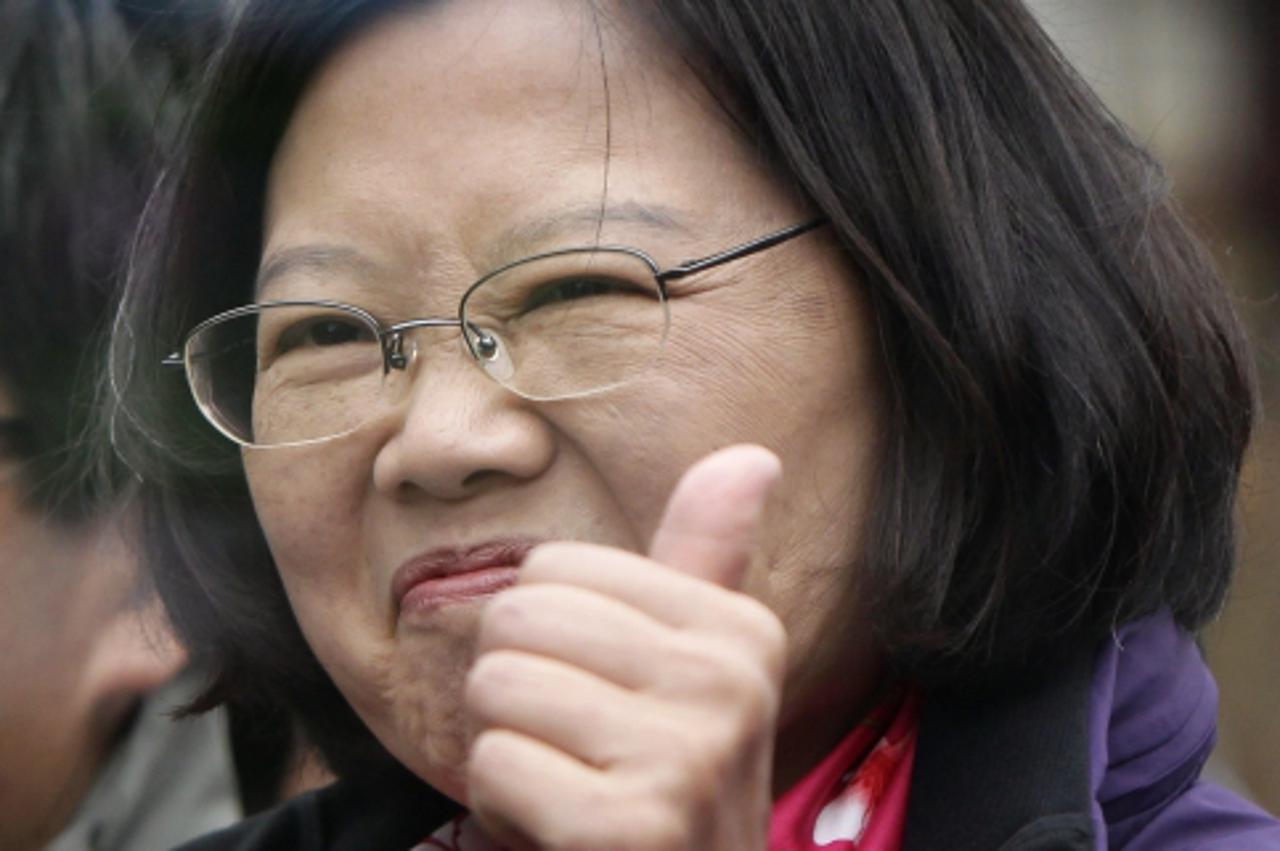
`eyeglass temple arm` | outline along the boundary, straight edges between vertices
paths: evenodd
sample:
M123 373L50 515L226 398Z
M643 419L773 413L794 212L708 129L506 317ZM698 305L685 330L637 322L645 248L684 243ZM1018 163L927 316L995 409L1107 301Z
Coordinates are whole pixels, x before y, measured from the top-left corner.
M180 352L174 352L161 359L161 365L167 367L184 367L184 361Z
M782 230L703 258L684 261L673 267L658 273L656 277L661 282L676 280L737 259L765 250L816 228L826 223L826 218L819 218L801 224L792 226Z

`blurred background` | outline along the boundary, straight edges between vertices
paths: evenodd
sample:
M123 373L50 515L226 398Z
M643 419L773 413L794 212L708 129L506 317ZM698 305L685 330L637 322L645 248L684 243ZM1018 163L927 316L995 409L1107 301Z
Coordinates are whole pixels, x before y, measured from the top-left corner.
M1220 620L1206 634L1205 647L1221 688L1221 742L1210 772L1280 814L1280 180L1280 2L1276 0L1028 0L1061 47L1116 114L1166 164L1178 198L1213 249L1232 288L1256 349L1264 409L1247 468L1242 507L1243 540L1241 565L1232 597Z

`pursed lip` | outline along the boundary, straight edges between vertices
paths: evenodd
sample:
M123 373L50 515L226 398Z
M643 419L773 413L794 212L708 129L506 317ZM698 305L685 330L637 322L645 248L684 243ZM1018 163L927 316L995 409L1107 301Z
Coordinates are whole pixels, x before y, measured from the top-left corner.
M408 609L433 609L445 604L491 594L514 583L516 572L530 550L543 541L531 538L508 538L467 546L438 548L414 556L404 562L393 574L391 586L392 596L398 615Z

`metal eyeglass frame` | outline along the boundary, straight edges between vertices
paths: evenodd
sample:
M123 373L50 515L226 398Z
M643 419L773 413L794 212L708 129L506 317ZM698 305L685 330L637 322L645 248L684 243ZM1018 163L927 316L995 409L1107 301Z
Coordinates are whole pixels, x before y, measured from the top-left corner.
M199 404L186 356L189 341L207 327L231 319L256 312L262 307L283 306L313 306L338 308L363 318L378 334L383 356L383 374L408 368L409 358L403 351L404 333L410 330L429 327L457 327L462 330L466 323L466 305L472 294L489 280L515 267L548 258L586 251L609 251L627 254L640 259L651 269L663 302L668 299L667 284L727 263L756 254L793 239L826 224L826 218L815 218L703 257L684 261L665 270L647 253L639 249L617 245L573 247L546 252L513 261L487 273L468 287L459 301L458 318L420 318L407 320L387 326L363 308L348 303L322 300L276 301L251 304L230 309L203 320L185 334L177 349L161 360L161 366L184 369L190 390L202 413L222 433L237 443L251 445L227 433ZM473 334L462 333L463 339L473 357L479 360L492 356L498 343L481 329L472 325Z

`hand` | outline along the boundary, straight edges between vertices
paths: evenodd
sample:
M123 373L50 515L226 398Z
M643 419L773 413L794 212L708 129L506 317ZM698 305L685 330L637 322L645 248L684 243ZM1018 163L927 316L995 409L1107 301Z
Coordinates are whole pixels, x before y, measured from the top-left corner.
M759 447L737 446L714 453L688 469L672 494L647 558L608 547L579 543L555 543L536 548L522 567L520 584L493 599L482 619L477 659L467 679L465 701L477 729L468 761L468 805L489 834L512 848L598 851L680 849L748 851L765 848L771 805L771 762L785 656L785 634L781 623L765 606L740 592L767 494L781 474L777 458Z

